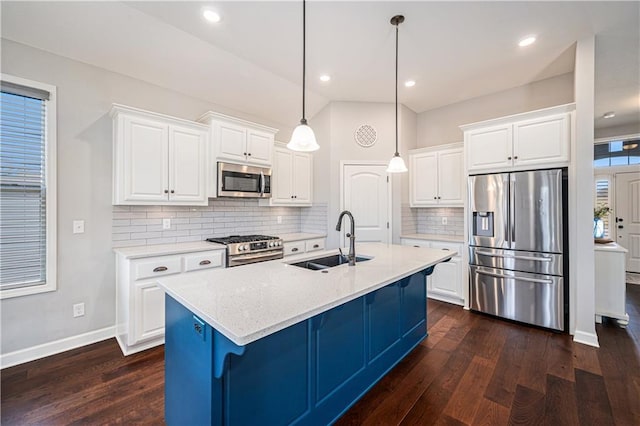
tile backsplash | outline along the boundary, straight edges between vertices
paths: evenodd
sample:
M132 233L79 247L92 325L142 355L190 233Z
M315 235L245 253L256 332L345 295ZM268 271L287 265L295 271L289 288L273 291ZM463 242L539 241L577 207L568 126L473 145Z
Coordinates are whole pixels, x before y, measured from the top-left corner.
M403 211L402 234L416 233L442 235L447 235L464 236L464 208L409 208L410 212L405 213L404 207ZM442 224L442 217L447 217L447 225Z
M235 234L247 234L256 233L272 235L301 232L309 232L326 233L326 220L327 204L319 204L308 208L292 207L276 207L258 206L258 200L229 200L209 199L209 206L113 206L112 235L113 247L118 247L200 241L210 237L220 237ZM171 227L167 230L162 229L162 219L171 219ZM277 223L279 217L282 223Z

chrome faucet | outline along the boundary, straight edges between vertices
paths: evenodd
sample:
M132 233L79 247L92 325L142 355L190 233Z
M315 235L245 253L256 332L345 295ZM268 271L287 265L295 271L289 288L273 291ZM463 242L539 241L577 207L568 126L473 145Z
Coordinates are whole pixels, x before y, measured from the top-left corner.
M351 232L346 234L346 235L350 240L349 252L347 256L349 264L349 266L355 266L356 262L355 245L355 223L352 213L346 210L340 213L336 227L336 231L340 231L343 218L346 214L350 218L351 224Z

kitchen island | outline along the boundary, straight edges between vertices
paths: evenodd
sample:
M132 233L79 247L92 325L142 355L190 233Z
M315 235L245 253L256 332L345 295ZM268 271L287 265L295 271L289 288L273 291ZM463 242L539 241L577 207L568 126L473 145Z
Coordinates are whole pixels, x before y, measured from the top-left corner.
M425 278L436 264L451 258L455 253L438 250L373 243L358 244L358 255L371 259L353 266L343 265L320 271L304 269L289 264L308 258L337 253L330 251L232 268L195 273L187 277L176 276L159 280L166 293L165 384L165 419L168 425L227 424L328 424L335 420L408 353L426 337L426 299Z

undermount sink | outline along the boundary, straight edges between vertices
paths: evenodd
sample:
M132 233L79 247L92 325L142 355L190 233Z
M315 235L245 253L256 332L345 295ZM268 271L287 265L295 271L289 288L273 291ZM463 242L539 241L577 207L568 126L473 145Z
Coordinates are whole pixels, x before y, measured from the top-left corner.
M326 256L318 258L310 259L304 261L293 263L291 265L312 270L321 270L330 268L344 264L348 264L348 257L344 255L337 254L335 255ZM356 256L356 263L366 261L372 259L367 257Z

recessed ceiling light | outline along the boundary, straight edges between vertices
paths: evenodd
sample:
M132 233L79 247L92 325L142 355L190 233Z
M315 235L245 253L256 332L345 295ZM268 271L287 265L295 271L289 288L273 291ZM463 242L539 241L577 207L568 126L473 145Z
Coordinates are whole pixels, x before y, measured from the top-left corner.
M607 119L615 117L615 112L611 111L610 111L603 114L603 118Z
M416 82L413 80L408 80L404 83L406 87L411 87L415 86Z
M208 9L203 11L203 17L208 21L213 23L217 23L221 21L221 18L219 14L212 10Z
M530 35L520 40L518 44L520 47L524 47L528 46L532 44L536 41L536 36L532 35Z
M326 82L330 81L331 77L328 75L324 74L319 77L322 82Z

